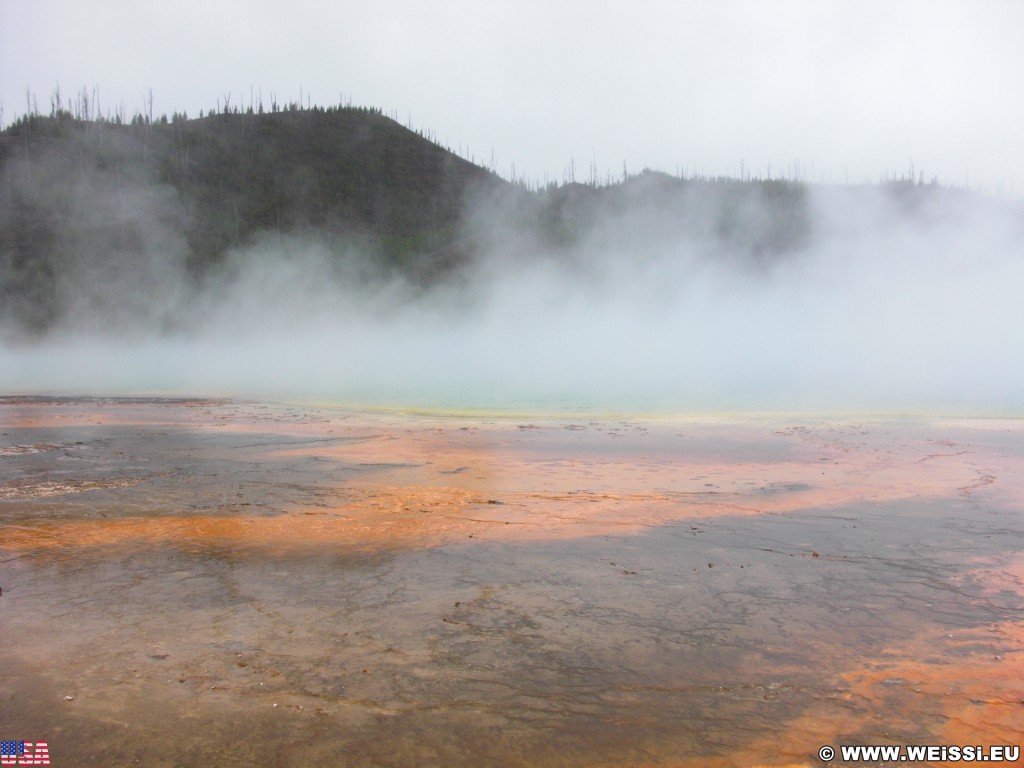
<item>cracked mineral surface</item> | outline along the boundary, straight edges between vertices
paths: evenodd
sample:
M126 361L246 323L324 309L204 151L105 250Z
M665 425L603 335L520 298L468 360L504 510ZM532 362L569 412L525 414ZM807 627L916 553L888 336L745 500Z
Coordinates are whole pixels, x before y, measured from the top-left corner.
M0 404L0 717L5 737L48 741L54 765L382 766L693 766L816 765L821 744L1021 744L1024 731L1024 423L1019 420L800 415L648 417L414 413L213 400L2 398Z

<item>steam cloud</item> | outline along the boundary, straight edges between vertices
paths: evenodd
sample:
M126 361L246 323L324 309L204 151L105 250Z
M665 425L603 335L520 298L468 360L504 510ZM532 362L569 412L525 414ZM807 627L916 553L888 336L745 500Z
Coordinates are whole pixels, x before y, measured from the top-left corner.
M143 178L115 180L109 168L62 185L60 215L93 222L93 230L115 227L119 251L72 242L81 257L59 279L60 324L43 338L27 339L10 323L0 331L0 387L8 392L221 394L418 405L632 409L1019 409L1024 399L1024 312L1020 308L1024 222L1019 204L946 190L908 208L883 187L806 189L807 235L794 250L772 259L754 259L743 230L771 213L748 204L728 238L714 228L708 201L695 189L686 207L663 212L640 203L604 213L581 241L562 253L547 253L500 203L481 202L468 219L498 232L483 256L451 280L426 289L382 269L356 248L340 251L313 237L269 233L229 255L222 270L199 286L187 276L187 245L179 229L185 210L173 191Z

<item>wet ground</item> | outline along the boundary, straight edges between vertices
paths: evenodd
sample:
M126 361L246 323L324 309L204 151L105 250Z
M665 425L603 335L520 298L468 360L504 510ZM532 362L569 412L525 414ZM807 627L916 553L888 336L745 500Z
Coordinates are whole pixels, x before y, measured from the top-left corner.
M1022 744L1024 721L1024 421L1010 420L784 416L644 418L416 414L222 401L0 398L0 725L3 739L47 740L54 766L681 766L816 765L821 744Z

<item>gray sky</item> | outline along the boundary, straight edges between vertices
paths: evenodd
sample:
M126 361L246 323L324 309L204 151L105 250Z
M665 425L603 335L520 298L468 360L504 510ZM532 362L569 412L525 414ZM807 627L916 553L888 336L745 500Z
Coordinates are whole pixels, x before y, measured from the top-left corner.
M0 0L0 96L5 124L26 110L25 88L31 88L43 113L56 83L66 95L98 87L102 110L142 111L146 92L152 89L155 113L208 110L230 92L232 103L248 104L251 91L286 102L310 96L313 103L375 105L443 141L508 176L512 167L532 180L562 181L573 159L578 180L585 180L594 162L601 178L647 167L688 173L801 175L811 180L860 182L909 171L1020 197L1024 191L1024 3L1019 0L763 0L601 2L597 0L376 0L361 2L310 0Z

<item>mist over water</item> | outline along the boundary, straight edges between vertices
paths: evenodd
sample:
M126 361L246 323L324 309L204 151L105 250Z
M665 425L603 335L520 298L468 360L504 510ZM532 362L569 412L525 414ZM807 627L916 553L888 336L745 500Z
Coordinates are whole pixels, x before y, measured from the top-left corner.
M426 288L381 267L353 247L340 254L316 237L270 233L230 253L223 268L200 285L186 278L185 250L162 190L141 186L128 217L120 207L117 219L136 236L130 271L108 254L82 258L74 273L61 276L62 320L44 336L30 338L9 324L0 335L0 388L7 393L171 393L307 398L382 405L635 410L743 409L1016 410L1024 406L1024 316L1019 299L1024 282L1024 216L1018 204L944 190L907 205L887 188L806 188L807 232L796 248L765 256L744 239L743 227L771 214L746 204L738 228L723 236L695 191L686 226L672 229L674 214L639 205L607 211L572 247L549 253L498 204L481 202L470 218L492 233L482 256L451 278Z

